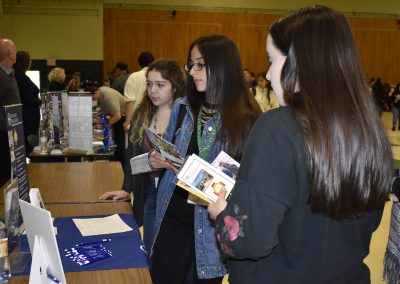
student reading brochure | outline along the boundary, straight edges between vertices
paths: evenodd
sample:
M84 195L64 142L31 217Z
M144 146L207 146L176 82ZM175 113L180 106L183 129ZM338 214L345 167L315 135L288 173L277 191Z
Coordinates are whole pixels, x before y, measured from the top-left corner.
M178 173L176 181L177 185L188 191L207 203L217 202L216 201L221 190L224 186L228 194L225 196L229 197L235 182L236 177L240 166L238 162L222 151L211 164L208 163L193 153L186 161L179 173Z
M160 136L158 135L149 128L147 126L143 125L146 134L153 148L160 154L170 161L176 166L180 166L182 165L184 160L180 155L175 145L169 142Z

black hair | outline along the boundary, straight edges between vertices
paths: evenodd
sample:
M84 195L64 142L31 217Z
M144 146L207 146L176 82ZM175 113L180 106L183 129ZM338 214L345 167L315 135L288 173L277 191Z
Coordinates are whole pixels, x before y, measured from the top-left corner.
M147 51L145 51L140 54L138 58L138 62L142 69L143 68L148 66L154 61L154 57L152 53Z

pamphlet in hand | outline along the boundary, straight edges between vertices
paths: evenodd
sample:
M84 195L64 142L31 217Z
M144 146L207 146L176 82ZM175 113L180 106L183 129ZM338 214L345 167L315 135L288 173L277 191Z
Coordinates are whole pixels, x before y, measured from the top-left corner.
M227 192L226 198L229 198L234 185L240 164L224 152L221 152L217 157L212 164L210 164L194 154L193 154L188 158L177 176L177 185L188 191L201 199L207 203L217 202L216 201L221 190L224 186Z
M153 170L150 166L148 160L148 156L148 152L131 158L130 160L131 170L131 174L134 175L143 173L152 172Z
M184 158L181 157L175 145L169 142L160 136L144 125L143 126L146 134L153 148L160 154L168 160L175 166L179 167L183 164Z

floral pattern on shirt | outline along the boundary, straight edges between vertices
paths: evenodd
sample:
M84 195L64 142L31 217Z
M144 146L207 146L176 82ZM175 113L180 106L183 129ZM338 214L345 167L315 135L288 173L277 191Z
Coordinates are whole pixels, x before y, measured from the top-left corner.
M249 217L246 215L239 215L239 206L235 204L233 207L233 214L224 216L223 221L222 228L217 228L217 233L216 237L220 245L221 250L227 255L234 256L234 251L229 247L228 243L233 242L239 237L245 237L243 227L244 221Z

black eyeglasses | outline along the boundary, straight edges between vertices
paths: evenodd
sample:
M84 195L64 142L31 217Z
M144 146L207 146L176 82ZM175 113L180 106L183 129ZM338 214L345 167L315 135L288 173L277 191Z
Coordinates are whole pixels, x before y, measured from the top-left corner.
M193 67L195 71L201 71L206 65L207 64L199 63L188 63L190 64L185 64L184 66L186 71L190 72L192 69Z

